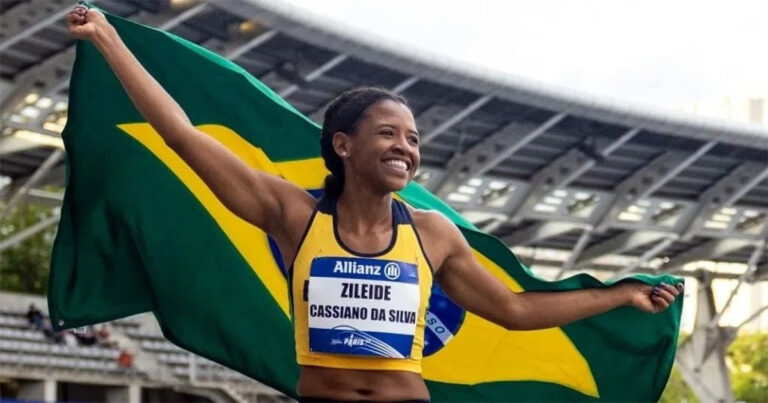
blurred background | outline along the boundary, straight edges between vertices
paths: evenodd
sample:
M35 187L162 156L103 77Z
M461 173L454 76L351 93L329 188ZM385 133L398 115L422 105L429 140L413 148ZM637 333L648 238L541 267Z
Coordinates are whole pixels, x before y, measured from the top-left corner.
M378 85L406 96L422 133L422 166L415 179L458 210L477 227L502 239L537 276L555 280L582 271L606 281L635 273L673 273L687 278L680 349L663 401L768 401L768 75L768 53L761 51L768 33L765 2L710 2L420 1L361 2L336 0L97 0L92 3L112 13L169 31L232 59L318 123L328 102L344 90L363 85ZM61 0L0 0L0 275L0 399L50 401L288 401L285 397L239 374L180 349L164 339L150 314L62 333L51 332L45 298L51 249L65 184L64 152L60 133L66 122L69 73L74 59L74 42L67 34L65 15L75 3Z

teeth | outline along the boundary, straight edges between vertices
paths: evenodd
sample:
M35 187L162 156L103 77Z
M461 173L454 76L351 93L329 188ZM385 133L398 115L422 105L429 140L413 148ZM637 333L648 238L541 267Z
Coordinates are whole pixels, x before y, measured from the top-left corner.
M407 165L405 162L398 160L388 160L384 163L391 167L397 169L403 170L407 170Z

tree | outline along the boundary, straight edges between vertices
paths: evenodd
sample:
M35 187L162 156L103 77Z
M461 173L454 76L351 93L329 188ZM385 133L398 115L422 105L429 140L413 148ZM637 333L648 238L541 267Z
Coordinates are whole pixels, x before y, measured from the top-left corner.
M670 377L661 397L660 397L659 402L664 403L675 403L686 402L690 403L699 402L699 400L687 384L678 370L676 365L674 364Z
M768 402L768 333L763 333L741 334L729 347L726 355L730 370L734 394L737 401L752 402Z
M749 334L740 334L729 347L726 353L726 362L728 366L735 400L749 403L768 402L768 333L753 333ZM676 403L681 402L698 402L699 400L685 382L675 366L665 389L661 397L660 402ZM679 342L690 336L686 334L680 335Z
M0 289L10 291L43 295L47 292L52 247L55 235L56 227L52 226L3 251L0 255ZM0 221L0 240L4 240L12 236L19 231L55 214L54 208L46 206L22 204L8 213Z

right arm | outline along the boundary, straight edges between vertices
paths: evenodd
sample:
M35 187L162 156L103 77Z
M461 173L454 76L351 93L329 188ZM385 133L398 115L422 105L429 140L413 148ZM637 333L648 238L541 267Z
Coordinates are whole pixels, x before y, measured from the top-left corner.
M291 244L296 243L304 226L308 220L315 203L314 198L302 189L278 177L252 169L215 139L196 129L180 106L144 68L122 41L114 28L98 10L78 6L67 16L71 35L77 39L90 40L101 53L118 78L133 103L142 115L162 137L165 141L202 179L227 208L237 215L273 236L281 237L287 235Z
M638 282L625 282L602 288L589 288L566 291L527 291L516 293L481 265L471 247L458 228L439 212L418 210L413 212L414 222L427 241L430 262L435 265L435 279L449 297L466 310L509 330L532 330L556 327L599 314L621 306L631 306L648 313L657 313L666 309L683 290L681 283L676 287L665 283L655 288Z

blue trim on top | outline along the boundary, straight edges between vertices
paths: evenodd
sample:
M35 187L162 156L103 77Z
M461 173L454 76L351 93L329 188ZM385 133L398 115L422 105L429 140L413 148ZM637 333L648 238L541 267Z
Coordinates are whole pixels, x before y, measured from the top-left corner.
M408 224L412 225L412 219L405 204L393 198L393 219L397 225L404 224Z

